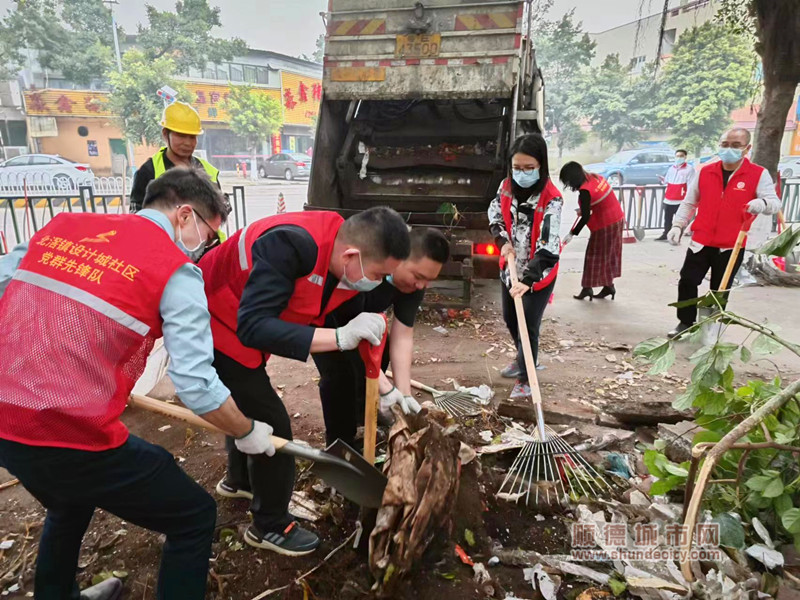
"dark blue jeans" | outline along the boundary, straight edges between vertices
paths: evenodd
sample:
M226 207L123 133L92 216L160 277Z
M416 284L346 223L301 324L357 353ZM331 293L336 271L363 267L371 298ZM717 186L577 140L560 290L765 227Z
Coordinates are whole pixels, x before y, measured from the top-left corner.
M165 534L157 592L158 599L202 600L205 595L208 563L216 520L216 503L202 487L179 468L171 454L164 449L131 435L120 448L98 452L48 447L35 447L0 439L0 461L48 511L40 543L35 579L35 596L37 600L74 600L80 598L75 578L82 539L96 508L100 508L138 526Z

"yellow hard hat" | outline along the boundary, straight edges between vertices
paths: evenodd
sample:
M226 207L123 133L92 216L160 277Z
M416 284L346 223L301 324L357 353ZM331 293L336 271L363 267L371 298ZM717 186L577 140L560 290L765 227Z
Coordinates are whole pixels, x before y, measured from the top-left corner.
M203 131L199 114L193 107L186 103L177 101L165 107L160 124L162 127L178 133L189 135L201 135Z

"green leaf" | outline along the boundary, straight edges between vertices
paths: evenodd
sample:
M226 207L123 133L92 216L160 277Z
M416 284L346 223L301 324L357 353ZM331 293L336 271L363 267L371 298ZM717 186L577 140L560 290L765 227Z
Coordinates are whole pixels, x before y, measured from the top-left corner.
M123 579L127 577L128 577L129 573L127 571L121 570L115 570L111 572L113 576L119 579Z
M688 470L673 463L669 462L664 466L664 470L668 473L675 476L682 477L688 477Z
M781 515L781 522L787 531L795 535L800 534L800 508L790 508Z
M793 505L791 494L785 493L778 497L773 500L773 505L777 514L781 516L788 511L792 509Z
M745 531L741 522L732 515L728 513L722 513L715 516L711 522L719 524L719 537L721 546L742 550L745 546Z
M670 461L662 454L655 450L646 450L643 457L643 461L650 474L660 479L666 476L666 472L664 469L664 465Z
M668 445L666 441L662 439L658 438L660 439L655 439L653 443L654 448L659 451L663 451L667 446Z
M778 477L771 480L762 493L765 498L774 498L778 497L782 495L784 491L784 486L783 482L780 477Z
M747 363L751 360L752 356L752 353L746 346L742 346L740 350L740 359L742 362Z
M761 333L753 342L751 346L753 353L763 355L771 355L780 352L783 348L783 346L771 338Z
M112 572L104 571L93 576L91 581L93 585L97 585L102 582L113 577Z
M650 494L655 496L659 495L663 495L679 486L683 483L683 478L675 476L670 476L662 479L659 479L653 483L650 489Z
M470 547L474 547L476 544L476 542L474 534L470 529L465 529L464 534L464 538L467 543Z
M670 307L679 308L685 308L693 306L702 307L713 307L717 306L712 293L707 293L707 294L697 298L674 302L669 304Z
M695 445L708 442L715 443L719 442L722 438L722 436L719 432L708 430L702 430L695 434L692 441L692 444Z
M725 394L711 390L705 390L696 397L693 405L701 409L705 415L715 416L723 414L727 406L727 400Z
M615 576L608 580L608 585L612 592L616 597L620 596L626 592L628 586L626 582L621 580Z
M773 479L772 477L761 475L757 475L748 479L745 483L746 487L754 491L763 492L771 482Z
M641 357L649 360L654 353L664 353L671 343L669 339L663 338L651 338L640 343L633 349L633 357Z
M457 575L456 573L440 573L441 577L447 580L452 581L456 579Z
M219 537L220 541L225 542L229 541L231 539L235 538L236 532L232 529L228 528L224 528L220 530Z
M684 411L690 409L693 405L694 400L698 391L698 387L694 384L690 384L684 392L677 397L672 403L673 408L678 411Z
M671 346L667 346L666 351L655 359L651 368L648 373L650 375L658 375L667 372L674 363L676 356L675 349Z
M789 226L783 232L767 242L761 247L755 251L758 254L762 254L774 256L786 257L793 252L794 248L800 243L800 228L796 228Z

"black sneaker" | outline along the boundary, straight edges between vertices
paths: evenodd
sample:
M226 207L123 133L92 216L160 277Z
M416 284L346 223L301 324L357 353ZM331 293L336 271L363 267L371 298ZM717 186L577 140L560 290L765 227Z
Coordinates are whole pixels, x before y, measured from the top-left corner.
M320 544L320 539L316 534L303 528L294 520L281 532L260 533L254 525L249 526L244 537L246 543L254 547L269 550L284 555L296 557L312 553Z
M667 241L667 235L665 234L663 234L657 238L655 238L655 241Z
M250 500L254 499L251 491L237 487L228 483L224 477L216 486L216 493L221 496L227 498L242 498Z
M682 333L693 326L682 322L678 322L680 323L671 331L667 335L669 339L673 339L677 337Z
M521 374L521 371L516 361L510 364L500 372L501 377L511 379L518 379Z
M122 596L123 584L121 580L115 577L111 577L99 583L84 590L80 593L80 600L119 600Z

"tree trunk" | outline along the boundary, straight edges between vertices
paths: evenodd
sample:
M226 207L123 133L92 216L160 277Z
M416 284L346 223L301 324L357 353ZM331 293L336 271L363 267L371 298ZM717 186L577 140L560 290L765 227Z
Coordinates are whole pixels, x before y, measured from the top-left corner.
M756 17L757 49L762 58L764 87L763 100L758 114L755 135L753 161L769 170L774 179L776 176L787 115L792 104L800 78L800 13L797 0L752 0L752 7Z
M251 149L251 156L250 167L251 171L250 175L250 179L257 182L258 177L257 166L256 151L257 149L255 145Z

